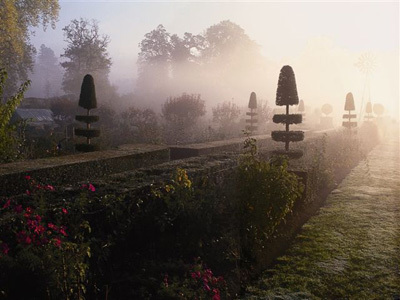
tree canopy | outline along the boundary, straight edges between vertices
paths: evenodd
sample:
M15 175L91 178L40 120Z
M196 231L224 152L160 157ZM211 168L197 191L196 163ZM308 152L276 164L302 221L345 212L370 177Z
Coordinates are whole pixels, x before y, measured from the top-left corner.
M95 19L90 21L82 18L79 20L75 19L67 26L63 28L65 40L68 44L64 53L60 56L68 60L60 63L65 70L63 81L63 88L65 92L79 95L82 79L88 73L92 74L96 81L97 85L105 90L110 86L108 79L108 75L111 67L111 60L107 51L107 47L110 41L108 35L101 35L99 29L98 23Z
M169 33L163 25L158 25L158 27L145 35L143 40L139 44L140 50L138 62L139 67L136 93L148 101L162 101L171 94L180 93L182 85L189 87L195 87L197 92L210 90L210 83L215 87L215 91L225 92L228 90L231 95L233 85L235 88L245 86L254 76L254 72L263 68L259 46L249 38L240 26L228 20L225 20L208 28L198 35L186 32L183 36ZM221 97L226 97L226 95L217 95Z
M60 95L61 90L62 70L57 57L55 56L54 51L50 48L43 44L40 47L40 48L34 64L33 73L29 75L32 82L32 84L29 90L29 95L36 97L44 97L48 98Z
M18 0L14 1L10 0L3 0L0 5L0 66L7 71L9 79L4 91L6 95L17 91L18 83L27 79L28 71L31 71L33 67L33 57L36 51L30 41L30 36L32 29L41 25L46 29L50 24L53 29L57 20L60 7L57 0L42 0L30 1Z

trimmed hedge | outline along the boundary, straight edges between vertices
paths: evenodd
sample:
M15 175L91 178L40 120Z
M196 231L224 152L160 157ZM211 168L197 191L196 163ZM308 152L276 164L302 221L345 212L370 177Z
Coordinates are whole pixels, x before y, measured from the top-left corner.
M274 123L293 124L298 124L302 123L302 114L292 114L288 115L284 114L277 114L273 116L273 121Z
M289 141L292 142L296 142L304 140L304 132L302 131L288 131L290 132L284 131L273 131L271 134L273 140L276 141L285 142Z
M75 128L74 133L75 131L75 135L80 136L82 136L88 138L99 137L100 135L100 130L96 129L89 129Z
M75 120L89 124L92 123L99 121L99 116L91 115L76 115L75 118Z

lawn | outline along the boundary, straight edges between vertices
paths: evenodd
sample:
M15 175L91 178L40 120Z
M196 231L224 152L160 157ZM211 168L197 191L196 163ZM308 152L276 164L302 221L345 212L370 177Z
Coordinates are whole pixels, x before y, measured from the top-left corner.
M246 299L400 299L400 159L398 137L379 145L368 155L367 159L361 162L329 196L323 208L303 226L302 230L286 253L277 259L277 262L247 289Z

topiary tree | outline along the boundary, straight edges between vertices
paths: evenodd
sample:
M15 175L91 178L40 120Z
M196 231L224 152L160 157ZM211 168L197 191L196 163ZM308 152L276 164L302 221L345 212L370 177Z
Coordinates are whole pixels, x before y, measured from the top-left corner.
M348 119L348 121L343 121L342 124L345 128L350 129L354 127L357 127L357 122L355 121L351 121L351 120L356 118L356 114L351 114L351 111L355 110L354 98L351 92L349 92L346 96L345 107L345 111L348 111L348 113L343 115L343 119Z
M80 122L86 123L86 129L78 128L75 129L75 135L80 136L86 137L86 144L76 144L76 150L83 152L90 152L98 150L98 146L91 144L91 138L97 137L100 135L100 131L96 129L91 129L91 123L97 122L100 118L98 116L90 115L90 110L96 108L97 108L97 102L94 81L93 77L87 73L84 78L82 83L80 96L79 101L79 106L87 110L87 115L78 115L74 118Z
M302 122L306 121L305 120L305 110L304 101L302 100L301 99L298 106L298 110L297 108L298 112L302 115Z
M320 118L320 123L321 127L325 129L328 128L332 128L333 126L332 117L329 117L329 116L333 111L333 109L331 105L327 103L321 107L321 111L325 115Z
M377 103L373 105L373 112L379 117L381 117L383 115L384 111L385 110L383 105L379 103Z
M285 131L272 131L271 136L274 141L283 142L285 143L285 150L274 151L274 154L285 155L291 158L300 158L303 154L301 150L289 150L289 143L292 142L302 141L304 138L304 131L289 131L289 124L300 124L302 121L302 114L289 114L289 105L297 105L299 102L294 72L290 66L286 65L281 69L278 82L278 86L276 96L276 105L281 106L286 106L286 114L275 114L273 117L273 123L282 123L286 125Z
M333 112L333 109L331 105L326 103L326 104L323 105L321 109L322 113L324 113L324 114L326 117Z
M366 122L370 122L373 118L372 111L372 105L370 101L369 101L366 106L366 111L367 115L365 116L365 120Z
M248 107L250 110L250 112L247 112L246 115L251 117L248 119L245 122L250 124L246 126L246 130L247 130L252 134L258 129L257 122L258 124L258 120L254 118L257 116L257 111L256 113L257 107L257 102L256 93L254 92L252 92L250 96Z

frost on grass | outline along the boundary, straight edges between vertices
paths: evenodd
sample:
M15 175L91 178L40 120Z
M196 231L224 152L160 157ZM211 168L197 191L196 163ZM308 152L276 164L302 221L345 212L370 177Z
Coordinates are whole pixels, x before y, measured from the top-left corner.
M303 299L301 295L307 295L306 299L398 299L400 295L400 201L399 142L392 140L378 146L370 153L365 161L359 164L328 198L325 207L321 208L320 212L306 223L285 256L280 257L273 269L266 271L258 283L248 288L246 299Z

